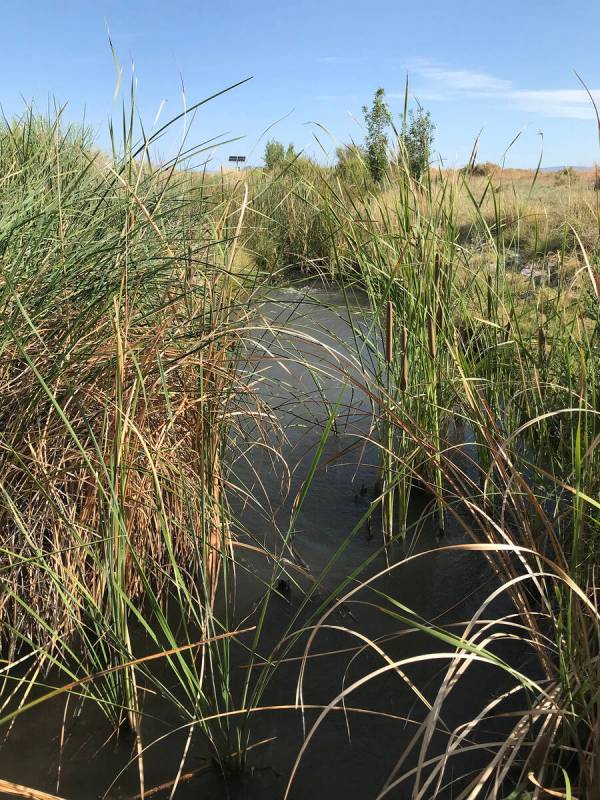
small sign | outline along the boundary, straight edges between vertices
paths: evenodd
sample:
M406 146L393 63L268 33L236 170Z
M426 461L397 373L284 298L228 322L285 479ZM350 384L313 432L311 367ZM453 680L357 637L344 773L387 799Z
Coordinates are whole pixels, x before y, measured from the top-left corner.
M228 157L229 162L239 163L242 163L246 161L246 156L238 155L232 155Z

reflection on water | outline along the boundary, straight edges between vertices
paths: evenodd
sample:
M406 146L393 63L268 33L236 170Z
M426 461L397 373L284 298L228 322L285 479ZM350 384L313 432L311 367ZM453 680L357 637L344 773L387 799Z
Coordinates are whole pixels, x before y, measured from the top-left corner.
M376 520L361 524L369 507L377 474L377 450L371 442L371 401L361 388L372 366L367 348L357 349L344 299L336 290L274 291L261 310L270 327L247 352L248 381L278 419L274 429L266 419L247 421L247 443L232 442L231 481L245 489L231 498L240 540L262 544L285 557L289 575L279 575L278 594L272 594L259 652L268 654L297 613L305 591L314 590L295 626L311 618L344 580L350 590L357 580L384 570L388 562L438 547L437 524L428 521L426 499L416 497L411 517L413 526L405 543L384 554ZM367 642L378 641L390 660L446 649L424 634L412 633L402 621L380 611L386 595L427 619L446 623L466 619L477 607L489 577L481 556L454 551L433 553L393 569L328 617L328 628L317 634L304 677L303 698L308 707L327 704L346 686L386 662ZM358 688L346 701L355 711L332 711L309 746L290 795L294 799L375 798L427 712L412 683L432 702L445 662L422 662L406 667L404 678L392 670ZM61 697L21 716L0 749L0 776L77 800L133 797L140 790L134 742L127 737L115 738L96 707ZM226 783L210 767L201 734L195 734L185 758L177 798L282 798L289 774L303 737L303 723L308 730L318 711L308 708L304 716L294 708L304 636L269 683L259 703L289 708L252 715L252 743L265 742L250 752L248 774ZM159 742L148 749L144 760L146 789L172 780L178 772L188 733L165 704L151 694L144 699L143 743ZM273 577L273 565L249 549L238 552L236 614L239 621L250 616ZM447 731L474 713L498 688L498 673L482 665L474 682L456 687L442 719ZM367 336L371 321L357 298L350 311ZM240 648L231 669L242 678L249 656ZM308 494L298 509L293 503L314 468ZM449 524L444 545L463 541L461 532ZM389 797L409 797L409 786L390 792ZM333 414L336 420L324 445L322 435ZM451 797L450 788L426 796ZM441 729L436 736L442 748L446 739ZM315 469L314 456L322 443L322 450ZM169 797L169 790L149 796Z

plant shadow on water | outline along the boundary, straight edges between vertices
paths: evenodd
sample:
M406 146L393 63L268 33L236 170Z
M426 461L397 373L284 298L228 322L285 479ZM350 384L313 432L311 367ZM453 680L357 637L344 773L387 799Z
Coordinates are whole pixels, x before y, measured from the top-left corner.
M165 787L156 795L167 796L185 753L176 797L283 798L295 758L318 715L345 688L389 663L415 660L365 681L331 709L304 754L289 795L293 798L370 797L385 785L402 753L409 750L405 770L417 764L418 748L409 747L442 681L447 661L418 656L447 649L402 618L431 622L460 634L460 623L472 616L495 581L481 553L438 549L466 541L460 525L450 519L441 542L434 508L428 496L413 492L405 539L382 548L380 512L368 513L377 491L379 460L372 429L372 408L357 379L350 389L347 378L360 372L348 354L354 345L345 299L339 291L315 289L272 291L260 309L266 320L260 348L248 359L250 379L278 419L266 447L239 448L231 465L232 483L245 488L231 499L238 544L251 546L237 550L235 577L217 601L217 616L228 617L231 630L255 625L265 609L255 656L251 656L251 632L230 652L231 692L240 711L232 711L232 728L240 718L251 734L243 772L236 776L236 758L225 775L212 765L210 750L198 734L188 744L188 731L158 693L149 690L143 700L144 781L148 798L153 787ZM135 743L129 735L107 737L101 714L92 703L58 697L18 718L0 752L0 774L14 782L54 789L69 799L137 797L139 785ZM475 716L490 698L500 695L509 682L495 665L474 665L468 680L458 683L446 701L430 745L429 756L444 752L449 733ZM381 572L381 576L331 612L303 659L309 629L336 599ZM476 749L454 760L455 775L469 774L479 763ZM495 650L517 662L524 657L522 645L503 644ZM141 629L134 628L135 652L153 652ZM168 685L169 671L159 662L151 668ZM352 311L360 321L368 312L358 297ZM451 797L458 784L439 788L436 797ZM490 722L484 734L503 733L502 723ZM409 797L402 785L389 796ZM507 610L500 600L492 608L500 615ZM298 708L299 673L303 711Z

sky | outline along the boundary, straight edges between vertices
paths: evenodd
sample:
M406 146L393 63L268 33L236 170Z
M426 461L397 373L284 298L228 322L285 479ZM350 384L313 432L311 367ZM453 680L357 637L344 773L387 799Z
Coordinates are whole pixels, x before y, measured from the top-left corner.
M192 118L188 112L157 145L162 158L171 156L185 135L187 146L208 142L204 156L216 167L232 154L246 155L250 164L260 164L266 139L275 138L322 161L332 160L339 143L364 139L361 107L383 86L393 115L401 115L407 76L410 102L428 108L436 125L435 153L448 167L466 163L479 136L478 160L505 161L507 166L534 167L541 156L543 165L590 165L600 160L600 148L593 106L575 70L600 104L600 0L504 0L501 4L475 0L278 0L114 1L104 0L2 0L3 45L0 50L1 102L5 116L12 117L32 102L42 112L55 103L64 105L64 121L88 122L102 147L108 147L108 119L119 119L123 102L128 103L133 79L137 110L148 133L195 103L245 79L252 79L203 105ZM109 42L109 34L118 62L116 67ZM119 69L123 78L115 98Z

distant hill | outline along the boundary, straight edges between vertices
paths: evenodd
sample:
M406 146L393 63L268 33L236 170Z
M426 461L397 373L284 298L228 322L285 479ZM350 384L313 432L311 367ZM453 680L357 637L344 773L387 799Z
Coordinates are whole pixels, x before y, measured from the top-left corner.
M570 167L577 172L589 172L594 168L591 166L582 166L564 165L559 166L551 166L541 167L540 171L552 173L553 172L559 172L565 168Z

